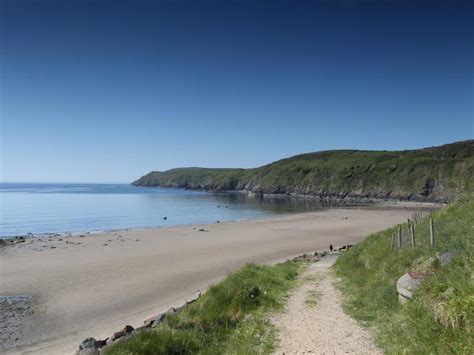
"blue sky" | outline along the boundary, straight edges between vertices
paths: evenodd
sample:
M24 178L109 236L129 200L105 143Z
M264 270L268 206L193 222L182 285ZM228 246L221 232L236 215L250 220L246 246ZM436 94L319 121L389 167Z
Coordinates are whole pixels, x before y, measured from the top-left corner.
M473 63L474 3L470 1L243 1L114 1L0 0L1 181L74 182L129 182L151 170L162 170L183 166L232 167L253 167L299 153L338 148L374 149L409 149L474 138L473 97L474 70Z

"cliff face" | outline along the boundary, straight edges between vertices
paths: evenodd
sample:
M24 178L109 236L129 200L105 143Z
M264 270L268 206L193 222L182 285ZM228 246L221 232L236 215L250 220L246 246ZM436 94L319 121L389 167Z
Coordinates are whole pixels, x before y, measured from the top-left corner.
M159 172L151 172L132 183L137 186L151 186L174 187L215 191L246 191L259 194L295 194L330 199L365 198L381 198L446 202L461 194L474 191L474 139L436 147L405 151L368 151L348 150L326 151L304 154L285 159L254 169L228 169L182 168Z

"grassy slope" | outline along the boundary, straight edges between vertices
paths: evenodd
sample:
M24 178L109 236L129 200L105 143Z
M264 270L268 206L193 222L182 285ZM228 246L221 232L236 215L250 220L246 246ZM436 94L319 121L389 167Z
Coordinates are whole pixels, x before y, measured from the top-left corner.
M163 172L152 172L135 181L135 185L175 187L212 190L243 190L261 193L293 193L303 195L314 195L326 197L389 197L396 198L446 201L462 192L474 191L474 141L470 140L442 146L418 150L404 151L361 151L351 150L329 151L305 154L285 159L254 169L224 169L184 168L174 169Z
M265 313L282 307L285 298L290 288L294 285L297 274L302 267L301 263L289 261L275 266L262 266L251 264L236 272L229 275L225 280L209 289L200 299L184 308L179 314L165 318L165 321L152 331L141 333L130 340L112 347L105 353L118 355L133 354L178 354L195 353L206 354L235 353L244 354L269 353L273 347L273 334L272 327L265 318Z
M355 318L365 322L376 331L378 343L389 353L405 353L470 354L474 352L474 200L472 197L453 204L434 214L436 230L439 237L436 251L428 247L428 222L426 218L417 229L419 239L419 246L414 250L408 247L391 252L390 247L391 235L395 228L372 235L363 242L350 249L336 264L336 272L341 277L346 309ZM415 296L413 300L402 306L398 303L395 283L403 273L416 269L428 269L434 271L434 276L426 280ZM436 255L445 251L458 251L458 256L447 266L440 268Z

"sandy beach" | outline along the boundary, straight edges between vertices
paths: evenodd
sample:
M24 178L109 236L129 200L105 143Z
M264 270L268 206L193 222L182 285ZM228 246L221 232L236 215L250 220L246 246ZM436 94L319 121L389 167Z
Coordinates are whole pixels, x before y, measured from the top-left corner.
M194 297L198 289L204 290L247 262L275 263L305 252L326 250L330 243L336 246L357 242L374 232L404 221L413 211L407 207L383 209L331 209L318 212L290 215L271 219L220 223L179 227L112 232L34 239L0 250L0 295L32 295L31 307L34 312L20 316L18 330L2 329L13 333L7 339L14 347L2 351L9 353L44 354L72 354L85 337L105 338L126 324L138 326L147 318Z

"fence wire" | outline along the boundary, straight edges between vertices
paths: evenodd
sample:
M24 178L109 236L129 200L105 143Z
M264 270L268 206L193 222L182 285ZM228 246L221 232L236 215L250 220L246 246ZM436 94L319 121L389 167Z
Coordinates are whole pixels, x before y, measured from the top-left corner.
M436 218L433 213L427 212L415 212L407 222L402 224L397 227L392 235L391 244L391 250L410 248L431 248L437 250L443 250L448 248L452 249L461 248L465 245L466 239L471 237L467 235L459 235L452 232L458 230L468 230L472 229L472 222L462 218L450 218L449 220ZM433 232L431 232L430 222L433 227Z

